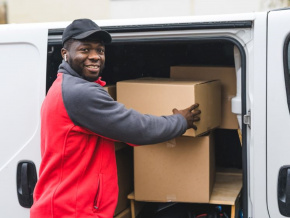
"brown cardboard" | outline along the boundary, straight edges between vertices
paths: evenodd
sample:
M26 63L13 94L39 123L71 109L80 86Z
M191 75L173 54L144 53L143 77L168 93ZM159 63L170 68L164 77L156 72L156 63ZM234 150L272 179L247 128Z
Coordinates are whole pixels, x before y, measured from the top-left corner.
M103 87L115 101L116 99L116 86L114 85L108 85Z
M120 150L128 147L129 145L125 143L119 142L115 142L115 152L119 151Z
M172 115L172 109L176 108L179 109L184 109L195 103L199 103L199 108L202 112L200 115L200 121L196 122L197 130L190 129L183 135L195 137L219 126L221 121L221 110L220 81L188 81L160 78L143 78L141 79L121 81L117 83L117 100L125 105L126 108L132 108L144 114L150 114L158 116L168 115Z
M190 137L182 136L170 141L158 144L134 147L134 182L135 200L140 201L145 201L168 202L170 201L177 202L209 203L209 201L213 186L215 173L214 146L212 136Z
M134 185L133 178L133 148L128 145L121 143L117 142L119 143L115 143L117 169L118 177L119 193L118 198L118 202L114 215L116 215L123 211L130 206L130 202L127 197L133 190L133 183Z
M184 66L172 66L170 69L170 77L175 79L206 80L219 80L221 83L221 90L222 102L221 106L222 110L222 115L221 124L218 128L229 129L238 129L238 123L237 116L231 112L231 100L236 94L236 77L235 68L231 67L206 67Z
M126 209L117 215L114 216L114 218L131 218L131 212L130 208L128 208Z

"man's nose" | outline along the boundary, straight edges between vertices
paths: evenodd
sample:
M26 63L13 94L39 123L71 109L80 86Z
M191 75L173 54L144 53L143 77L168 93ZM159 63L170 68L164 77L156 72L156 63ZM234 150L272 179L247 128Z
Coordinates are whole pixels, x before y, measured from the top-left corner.
M95 60L99 60L101 58L99 53L97 51L93 50L89 53L89 59Z

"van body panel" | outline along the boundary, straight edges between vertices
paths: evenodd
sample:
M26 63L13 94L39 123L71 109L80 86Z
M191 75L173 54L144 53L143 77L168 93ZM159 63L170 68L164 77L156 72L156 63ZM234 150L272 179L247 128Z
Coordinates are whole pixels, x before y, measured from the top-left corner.
M0 138L0 192L2 196L0 200L1 210L1 217L29 217L29 210L20 206L18 202L16 186L16 170L18 162L22 160L28 160L33 161L37 166L37 170L40 163L40 107L45 95L46 54L47 48L47 29L26 29L20 28L16 25L12 26L8 29L0 29L0 51L1 68L0 73L1 77L0 84L0 97L1 101L0 116L1 123L0 128L1 133Z
M267 40L267 13L257 13L253 24L254 28L252 29L253 39L246 45L247 67L246 72L247 108L247 112L250 112L251 119L250 124L245 131L247 131L247 150L248 180L248 217L265 218L269 217L267 208L266 175L266 76L267 68L266 70Z
M289 23L290 15L290 10L281 10L279 11L273 11L268 14L268 40L267 45L268 49L267 54L268 54L267 61L267 198L269 213L271 217L279 218L286 217L280 214L278 206L278 177L281 167L290 165L290 160L289 156L290 152L289 140L290 124L290 118L286 92L284 70L288 70L283 68L283 47L286 39L290 31Z

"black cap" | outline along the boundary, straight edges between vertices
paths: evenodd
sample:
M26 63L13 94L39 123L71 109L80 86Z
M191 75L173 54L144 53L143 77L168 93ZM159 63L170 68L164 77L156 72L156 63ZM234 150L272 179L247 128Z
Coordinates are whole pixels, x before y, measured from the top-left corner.
M66 40L73 38L71 39L84 39L90 36L94 37L97 39L101 39L105 44L110 43L112 39L110 34L106 31L102 30L101 29L96 23L89 19L76 19L78 20L74 20L71 24L66 27L63 33L62 38L62 42L63 46Z

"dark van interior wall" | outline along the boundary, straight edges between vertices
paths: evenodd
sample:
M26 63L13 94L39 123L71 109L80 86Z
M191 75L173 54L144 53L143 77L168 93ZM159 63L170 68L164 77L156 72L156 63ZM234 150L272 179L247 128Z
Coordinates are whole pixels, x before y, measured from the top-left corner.
M106 47L106 66L103 77L106 80L110 83L114 83L121 80L143 77L169 77L170 66L183 65L208 66L234 66L233 51L233 45L228 42L186 42L182 41L180 42L153 42L123 43L113 44Z
M161 42L137 42L113 43L106 46L106 65L102 77L109 84L114 84L118 81L143 77L169 77L170 66L182 65L203 66L230 66L234 67L233 44L230 42L223 40L210 42L208 41L199 41L189 42L185 41L175 42ZM56 73L59 65L62 59L60 53L61 45L50 45L47 51L51 51L53 46L53 53L48 53L47 76L48 81L47 88L47 91L56 77Z

